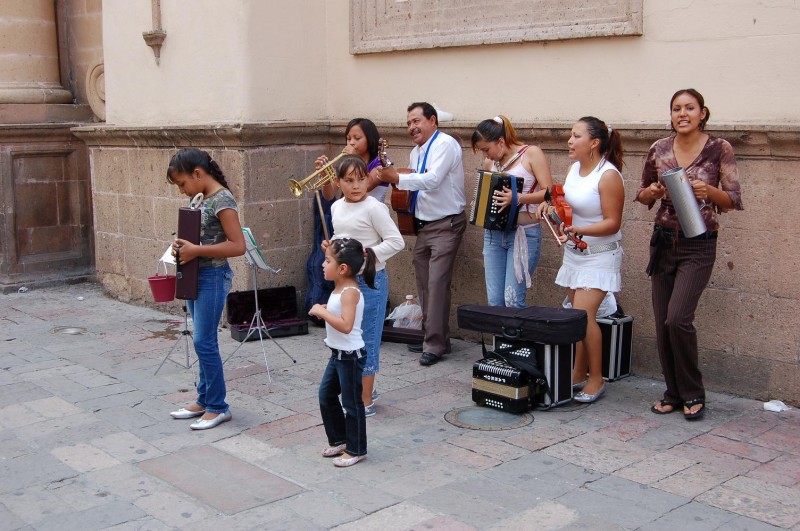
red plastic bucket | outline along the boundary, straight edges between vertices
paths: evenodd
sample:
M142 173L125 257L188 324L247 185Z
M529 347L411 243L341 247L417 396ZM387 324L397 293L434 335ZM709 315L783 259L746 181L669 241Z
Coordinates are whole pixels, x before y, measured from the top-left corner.
M176 287L176 275L156 275L154 276L148 277L148 280L155 302L169 302L174 300Z

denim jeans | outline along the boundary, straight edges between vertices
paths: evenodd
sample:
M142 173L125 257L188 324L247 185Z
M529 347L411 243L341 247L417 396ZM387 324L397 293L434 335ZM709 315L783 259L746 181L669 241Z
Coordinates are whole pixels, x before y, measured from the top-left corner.
M379 370L379 354L383 327L386 314L386 306L388 298L388 278L385 270L376 271L375 280L375 289L368 288L361 275L357 277L362 295L364 299L364 307L361 327L363 339L367 353L363 374L369 376L376 374Z
M234 273L227 264L215 267L201 267L199 271L199 281L198 298L194 301L186 301L188 309L193 319L194 325L193 339L195 351L198 358L199 374L197 389L198 397L196 403L210 413L225 413L228 409L228 405L225 401L226 393L222 361L218 344L218 327L227 296L231 288Z
M367 454L366 420L362 395L362 373L366 358L363 348L360 355L343 355L333 354L330 358L321 380L319 391L320 411L329 445L334 447L346 442L346 452L353 457ZM347 412L343 414L342 407ZM338 401L341 394L341 403Z
M485 230L483 254L488 304L492 306L501 306L522 308L526 306L526 284L524 278L522 282L518 282L515 275L513 258L514 252L514 243L516 231L509 232L493 230ZM541 229L539 224L531 224L524 227L528 249L528 271L532 276L539 261L541 250Z

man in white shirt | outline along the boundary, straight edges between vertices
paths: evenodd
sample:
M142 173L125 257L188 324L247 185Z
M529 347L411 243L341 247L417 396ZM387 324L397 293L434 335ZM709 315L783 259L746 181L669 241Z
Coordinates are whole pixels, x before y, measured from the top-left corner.
M400 173L392 166L383 169L379 175L383 181L396 184L399 189L414 191L416 196L413 203L414 225L417 236L413 257L418 294L424 317L425 337L421 348L420 365L434 365L450 350L449 322L451 298L451 283L456 255L466 227L464 177L461 146L458 141L438 129L438 115L433 106L425 102L415 102L408 107L407 122L408 132L416 146L410 154L411 173Z

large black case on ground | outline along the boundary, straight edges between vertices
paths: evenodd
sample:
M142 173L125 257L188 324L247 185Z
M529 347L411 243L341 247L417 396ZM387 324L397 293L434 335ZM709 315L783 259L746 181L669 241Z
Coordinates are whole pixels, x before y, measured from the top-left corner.
M513 340L534 341L547 344L571 344L581 340L585 337L587 321L587 316L584 310L544 307L511 308L479 305L462 305L457 308L457 319L459 328L487 333Z
M297 318L298 310L297 306L296 289L292 286L285 287L258 289L258 301L264 323L272 337L281 337L308 334L308 320ZM227 298L227 318L231 328L231 337L239 342L243 341L247 335L255 310L254 295L252 291L230 292ZM247 341L258 340L260 334L256 330Z

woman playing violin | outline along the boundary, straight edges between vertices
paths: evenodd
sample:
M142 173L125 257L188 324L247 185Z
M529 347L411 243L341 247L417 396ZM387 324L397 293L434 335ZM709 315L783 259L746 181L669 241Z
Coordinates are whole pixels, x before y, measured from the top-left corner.
M710 115L701 94L692 88L675 92L670 101L672 136L659 140L653 144L646 159L636 200L651 209L658 199L660 204L656 214L647 272L651 277L652 302L656 327L656 338L666 389L663 398L650 409L657 414L667 414L681 408L686 419L701 418L705 411L705 392L698 364L697 336L693 321L699 299L710 278L715 260L718 230L717 213L733 209L743 209L735 155L729 142L703 132ZM660 177L666 171L680 166L684 168L697 199L702 204L701 213L708 231L691 239L683 235L677 215Z
M620 270L623 252L620 244L624 189L620 169L622 165L622 148L620 134L595 117L583 117L574 124L568 144L570 159L575 161L570 169L563 187L566 201L572 208L572 225L559 227L561 241L565 243L562 265L557 275L556 284L565 287L573 308L585 310L587 314L586 336L577 346L572 380L580 390L573 399L579 402L589 403L595 401L606 391L602 374L602 335L596 320L597 311L607 292L619 292L621 283ZM578 234L587 245L585 249L581 249L570 239ZM542 217L549 205L542 202L537 211L538 217Z

